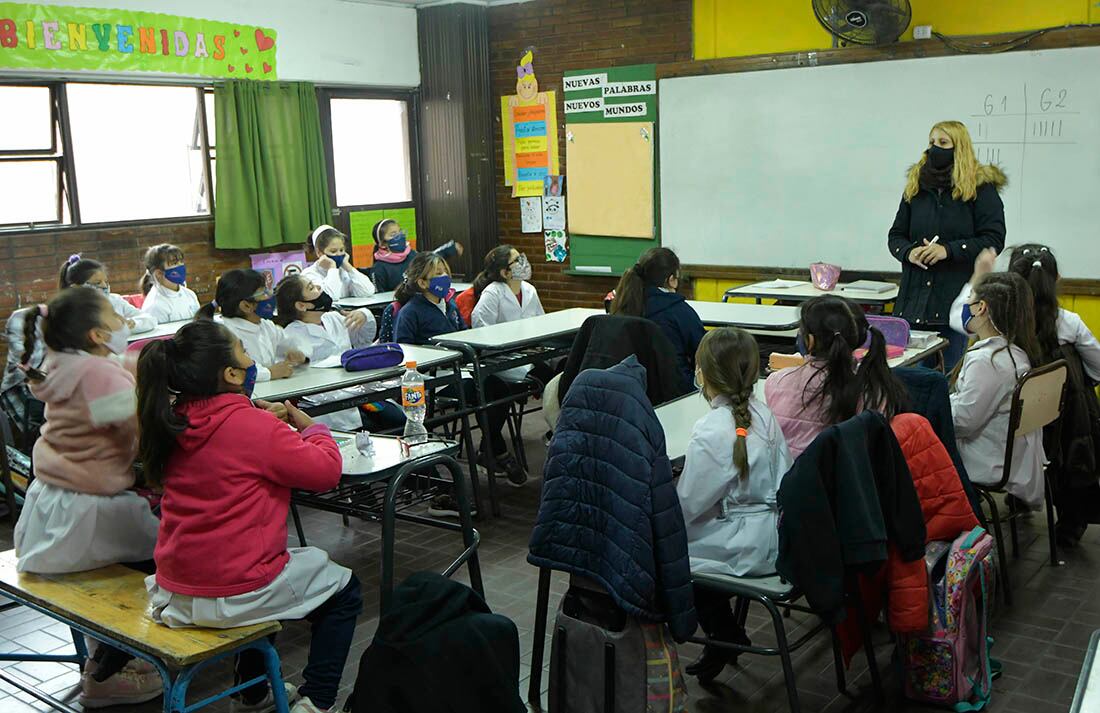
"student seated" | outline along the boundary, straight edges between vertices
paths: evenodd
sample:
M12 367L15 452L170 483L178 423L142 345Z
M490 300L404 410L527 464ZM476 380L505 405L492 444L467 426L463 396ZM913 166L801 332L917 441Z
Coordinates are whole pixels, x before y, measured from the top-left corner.
M306 362L306 356L273 320L276 304L273 294L266 286L263 274L250 269L234 269L224 273L218 281L215 300L202 307L195 318L213 320L219 309L223 323L241 342L246 352L257 364L256 382L260 382L288 378L293 374L293 368Z
M961 310L961 327L978 338L964 356L954 375L954 391L951 395L952 414L960 453L972 482L989 486L998 483L1002 479L1010 416L1012 396L1019 379L1039 360L1039 350L1035 337L1034 303L1030 288L1018 273L989 273L972 280L971 295ZM1042 502L1044 493L1043 466L1045 459L1041 430L1016 439L1007 491L1030 507L1036 507Z
M803 365L771 373L765 384L766 402L778 420L793 458L797 458L824 428L848 420L868 407L880 412L889 420L906 409L907 395L905 387L889 369L885 338L879 330L869 326L863 310L849 299L826 294L809 300L802 305L799 338L809 358ZM869 334L870 344L866 355L857 363L854 352L865 344Z
M696 383L712 409L696 422L687 448L683 472L675 486L686 526L692 573L704 572L740 576L761 576L774 574L778 548L776 495L782 479L793 463L783 434L772 412L752 394L759 375L759 351L755 339L743 329L723 328L706 333L696 353ZM695 586L695 604L700 623L709 638L747 645L751 644L744 629L735 619L728 598L704 587ZM735 663L739 653L708 645L699 659L685 669L704 683L714 679L728 663Z
M16 356L26 372L31 392L45 403L46 422L34 447L34 473L14 533L18 572L65 573L90 570L112 564L145 562L152 558L159 524L147 500L130 489L136 484L133 464L139 440L133 376L113 357L125 351L129 329L102 292L82 287L62 291L48 304L24 309L24 344L32 345L39 326L48 352L40 369L30 366L30 352ZM163 688L159 673L122 652L101 644L81 676L81 703L86 708L145 702L161 695Z
M634 266L624 272L614 292L615 296L610 307L610 313L647 318L657 323L675 348L675 355L681 372L684 389L690 387L694 373L694 356L705 331L699 316L676 291L680 283L680 261L672 250L662 247L646 250Z
M409 266L418 253L409 245L406 233L395 219L384 219L377 222L372 229L372 236L375 243L374 262L371 272L374 284L379 291L395 291L401 283L404 275ZM432 252L445 259L460 256L464 253L462 244L452 240L437 248Z
M147 579L149 614L156 622L172 627L230 628L271 621L307 619L313 633L301 688L286 684L292 713L319 713L333 708L362 603L359 581L350 570L331 561L326 552L314 547L287 548L287 519L292 489L323 491L335 487L341 479L342 456L326 425L318 424L288 402L286 406L293 428L249 401L257 366L231 331L214 321L200 320L183 326L172 339L152 341L143 348L138 365L138 412L140 416L140 454L148 481L163 488L160 533L155 552L157 573ZM244 690L233 706L238 710L271 710L272 696L266 682ZM236 657L235 676L237 683L264 674L263 655L252 649Z
M151 315L160 324L191 319L200 308L197 296L186 285L187 274L184 255L181 249L171 244L162 244L149 248L145 254L144 263L146 270L141 283L142 293L146 296L141 308L144 313Z
M107 297L116 313L120 315L126 323L132 335L152 331L157 325L156 319L151 315L138 310L120 295L112 292L109 284L107 267L100 262L74 253L61 267L59 279L59 289L65 289L76 286L86 286L99 290Z
M445 298L451 291L450 271L446 261L435 253L419 253L411 263L405 275L405 280L395 292L395 299L404 305L396 315L394 341L402 344L429 345L432 337L465 329L465 325L453 301ZM479 458L484 462L489 456L485 449L490 448L497 465L507 476L509 484L519 488L526 483L527 473L518 460L508 452L503 432L507 416L507 405L503 404L487 409ZM485 380L486 398L491 401L509 396L511 392L506 383L494 374ZM457 515L457 505L447 496L440 496L448 500L437 499L430 510L441 516ZM462 379L467 405L476 403L476 387L472 379Z
M336 302L342 299L352 297L365 297L375 294L375 287L372 281L353 266L347 250L350 245L348 238L331 226L323 225L315 229L309 238L309 245L318 257L316 261L306 268L301 274L317 283ZM349 328L359 329L367 320L367 309L353 311Z

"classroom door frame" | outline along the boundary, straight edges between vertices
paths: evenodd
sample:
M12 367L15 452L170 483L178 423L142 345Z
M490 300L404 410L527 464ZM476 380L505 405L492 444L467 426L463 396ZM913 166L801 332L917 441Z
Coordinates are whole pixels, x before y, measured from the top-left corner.
M326 160L327 184L333 208L333 226L350 237L350 216L351 212L395 208L412 208L416 210L416 237L428 234L427 220L420 207L421 185L419 127L420 95L418 90L382 89L346 87L317 87L317 94L322 136ZM369 99L405 101L407 108L406 112L411 201L392 203L362 204L342 206L337 204L330 99Z

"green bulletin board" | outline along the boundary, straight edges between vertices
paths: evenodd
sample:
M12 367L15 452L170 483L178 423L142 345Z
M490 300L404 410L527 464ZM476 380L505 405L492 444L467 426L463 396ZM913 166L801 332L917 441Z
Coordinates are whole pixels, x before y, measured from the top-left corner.
M563 93L567 143L569 124L657 121L657 105L655 64L565 71L563 81ZM583 268L611 268L611 274L620 274L634 264L642 251L660 245L659 221L657 146L654 150L654 239L645 239L570 234L570 274L608 275L607 270L587 271ZM569 188L567 164L567 193Z

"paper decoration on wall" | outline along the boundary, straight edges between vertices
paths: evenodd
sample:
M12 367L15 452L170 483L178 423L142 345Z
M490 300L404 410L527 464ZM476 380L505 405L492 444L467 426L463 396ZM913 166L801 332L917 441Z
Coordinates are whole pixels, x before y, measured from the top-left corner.
M543 218L542 197L520 197L521 221L521 231L524 233L537 233L543 231Z
M547 262L552 262L563 263L568 257L568 252L566 232L563 230L544 230L545 249L545 258Z
M394 219L406 233L411 247L416 249L416 212L414 208L390 208L382 210L354 211L349 215L349 229L352 246L352 261L357 268L365 268L373 265L375 242L371 232L374 226L380 219Z
M590 123L573 125L570 130L574 137L567 143L567 160L570 172L570 199L568 207L568 221L571 232L582 235L639 238L653 238L655 233L654 218L654 150L652 138L653 127L652 123Z
M638 121L652 122L657 120L657 83L655 75L655 65L634 65L628 66L569 71L564 73L563 82L564 104L567 124L580 123L602 123Z
M162 72L207 77L276 80L277 33L270 28L141 11L0 2L0 68L23 70L120 72Z
M542 227L547 230L565 230L566 224L565 197L561 196L547 196L542 198Z
M250 255L252 269L257 271L264 275L266 286L271 290L284 277L295 274L300 274L306 265L305 251L299 251L276 252Z
M516 95L501 96L502 131L503 135L505 184L513 187L512 197L537 196L542 195L545 176L559 173L556 107L555 92L540 92L533 68L533 52L527 49L517 68Z
M565 195L565 175L550 175L545 177L544 182L544 187L543 196L561 196Z

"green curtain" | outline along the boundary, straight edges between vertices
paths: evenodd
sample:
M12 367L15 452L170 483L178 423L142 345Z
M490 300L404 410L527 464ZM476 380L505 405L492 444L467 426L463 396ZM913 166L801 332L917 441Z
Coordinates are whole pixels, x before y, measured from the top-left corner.
M304 243L311 231L318 225L331 222L331 204L327 182L327 172L315 89L311 83L283 83L236 80L215 87L216 165L215 222L215 247L225 249L257 249L292 243Z

